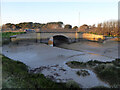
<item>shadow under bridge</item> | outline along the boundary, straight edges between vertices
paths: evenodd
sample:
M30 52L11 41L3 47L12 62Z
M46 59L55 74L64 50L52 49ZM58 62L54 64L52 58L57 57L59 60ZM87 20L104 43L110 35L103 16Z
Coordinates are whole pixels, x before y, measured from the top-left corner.
M48 44L54 46L58 46L65 43L69 43L69 38L63 35L57 35L53 36L49 39Z

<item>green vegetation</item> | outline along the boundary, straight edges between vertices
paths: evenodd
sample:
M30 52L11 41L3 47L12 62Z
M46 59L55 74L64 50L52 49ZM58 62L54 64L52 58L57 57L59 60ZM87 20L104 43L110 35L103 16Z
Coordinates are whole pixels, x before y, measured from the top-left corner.
M26 33L24 32L2 32L1 36L2 38L2 44L9 44L10 42L10 36L21 34Z
M96 34L97 36L97 33L89 32L89 34ZM101 35L103 34L98 34Z
M66 29L72 29L72 26L69 24L68 24L63 27Z
M62 27L63 22L59 21L61 22L51 22L44 24L40 23L26 22L16 24L8 23L2 26L2 30L5 31L5 30L9 30L16 31L14 30L24 29L22 30L27 29L38 29L42 28L45 29L46 28L50 29L53 27L50 25L54 25L53 24L58 26L61 27Z
M73 68L85 68L86 67L86 63L76 61L72 61L70 62L65 63L70 67Z
M87 68L89 68L94 67L99 64L103 64L112 63L110 62L103 62L95 60L93 61L92 59L91 61L85 62L71 61L66 63L69 67L74 68L84 68L82 69Z
M11 36L21 34L26 33L24 32L2 32L2 38L9 38Z
M75 90L75 88L81 90L83 90L79 88L79 86L75 81L71 80L66 83L66 87L70 88L74 88Z
M90 75L90 73L88 71L84 70L80 70L75 73L79 76L84 76L82 77Z
M111 65L107 65L103 64L104 65L100 65L94 68L94 69L98 76L99 77L103 80L107 82L113 87L118 87L116 88L120 87L120 67L118 67L112 64Z
M110 89L108 87L102 86L97 86L90 88L90 90L93 90L102 89L100 90L105 89Z
M112 20L110 21L103 22L101 23L96 24L98 25L92 24L94 25L89 25L85 24L79 27L75 26L73 28L74 29L76 30L77 28L79 32L84 32L96 34L100 35L104 35L110 37L117 37L115 36L119 37L120 36L120 32L117 30L119 29L118 26L118 21ZM40 23L26 22L16 24L8 23L2 26L2 31L10 30L14 31L18 30L22 29L20 30L29 29L56 29L57 26L57 30L58 29L62 28L63 22L59 21L61 22L49 22L44 24ZM63 27L66 29L72 29L72 27L70 24L68 24Z
M85 68L93 70L101 80L102 80L109 83L111 86L112 87L116 87L114 88L118 87L117 88L119 87L120 89L120 59L116 59L116 60L109 62L102 62L95 60L94 61L92 60L84 63L84 62L73 61L65 63L70 67L73 68ZM78 72L76 73L79 75L82 73Z
M3 72L3 89L6 88L54 88L62 90L60 89L63 88L79 88L79 87L76 83L72 84L69 84L69 82L67 83L58 83L54 82L51 80L47 78L42 74L39 73L35 74L28 71L28 67L24 64L21 62L12 60L4 56L2 56L2 64L3 68L2 66Z
M93 34L102 35L104 35L110 37L119 37L120 36L120 32L118 30L118 21L116 20L110 20L112 21L107 21L100 23L99 22L96 26L95 24L91 25L87 25L85 24L79 27L78 31L81 32L85 32Z
M110 37L115 36L119 36L120 33L118 31L118 21L112 20L113 21L108 21L100 23L95 27L95 25L91 26L89 32L95 33L101 35L99 34L105 35Z
M1 61L2 57L0 54L0 90L2 89L2 59Z
M71 29L77 30L78 28L79 27L75 26Z

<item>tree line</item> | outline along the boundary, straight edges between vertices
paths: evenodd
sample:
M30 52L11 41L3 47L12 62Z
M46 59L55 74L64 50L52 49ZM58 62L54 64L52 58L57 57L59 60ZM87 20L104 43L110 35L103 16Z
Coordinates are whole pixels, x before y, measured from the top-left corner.
M13 30L26 29L34 29L47 28L54 24L55 25L59 27L62 27L63 22L50 22L46 24L37 23L29 22L22 22L24 23L15 24L9 23L5 24L2 26L2 30Z
M67 29L74 29L75 30L79 28L76 26L75 26L72 28L72 25L69 24L63 25L65 24L64 23L60 21L61 22L49 22L45 24L40 23L26 22L21 23L17 24L7 23L2 26L2 30L5 31L5 30L9 31L10 30L15 31L13 30L18 30L23 29L21 30L28 29L65 29L63 28ZM64 27L62 26L64 25Z
M95 24L91 26L92 25L85 25L87 24L82 25L79 29L79 31L87 32L97 34L108 36L119 36L120 32L119 30L120 28L118 27L119 25L118 26L118 21L112 20L110 21L106 21L102 23L98 23L96 26Z
M107 22L99 23L96 28L95 26L93 29L92 28L90 32L97 33L95 34L100 34L108 36L119 36L120 32L118 29L118 21L105 21Z
M24 29L22 30L27 29L71 29L78 30L80 32L86 32L91 33L104 35L109 36L119 36L120 32L118 29L118 21L112 20L113 21L108 21L100 23L99 22L96 26L95 24L93 25L89 25L85 24L79 27L76 26L72 27L73 26L69 24L63 25L65 24L62 22L49 22L45 24L37 23L29 22L25 22L17 24L8 23L3 25L2 28L3 32L5 30L17 30ZM64 27L62 26L64 25Z

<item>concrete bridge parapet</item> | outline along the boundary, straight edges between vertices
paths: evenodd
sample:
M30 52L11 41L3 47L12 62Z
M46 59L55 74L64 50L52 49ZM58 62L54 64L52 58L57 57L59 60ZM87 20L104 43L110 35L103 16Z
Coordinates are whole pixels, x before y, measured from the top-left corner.
M52 32L51 33L45 32L47 33L43 32L45 33L37 32L39 33L28 33L15 36L17 37L13 37L12 36L11 41L26 41L30 42L31 41L44 43L48 43L48 42L52 37L53 39L53 44L56 40L56 42L60 41L61 43L64 42L65 44L65 41L68 43L71 43L79 41L84 39L94 41L104 40L106 38L102 35L96 35L84 33L76 32L66 32L68 33L64 32L56 32L58 33L54 32L56 33ZM68 42L67 41L68 38Z

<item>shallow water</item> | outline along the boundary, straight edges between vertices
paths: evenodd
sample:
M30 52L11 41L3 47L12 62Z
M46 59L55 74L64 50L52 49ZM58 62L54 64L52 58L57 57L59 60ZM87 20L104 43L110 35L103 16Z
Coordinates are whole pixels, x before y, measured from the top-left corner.
M72 60L86 62L90 60L109 61L110 61L114 60L117 56L117 44L116 42L112 43L105 43L105 44L93 42L78 42L80 43L67 44L61 45L62 48L52 47L44 44L38 43L27 43L15 45L16 44L11 44L3 46L3 51L2 53L6 56L14 60L18 60L24 63L30 67L32 69L38 68L44 66L49 68L45 68L42 72L45 76L52 75L56 80L54 81L61 82L59 81L65 82L68 80L73 80L78 83L79 83L81 87L86 88L88 88L96 86L110 86L99 79L93 71L85 69L91 74L88 76L84 76L86 77L79 76L76 74L76 70L81 70L79 69L72 69L65 64L68 61L74 61ZM63 48L68 48L66 49L61 49ZM106 51L106 53L102 53ZM112 52L109 51L111 50ZM54 66L57 65L59 66ZM110 46L107 46L108 45ZM69 50L70 49L72 50Z

